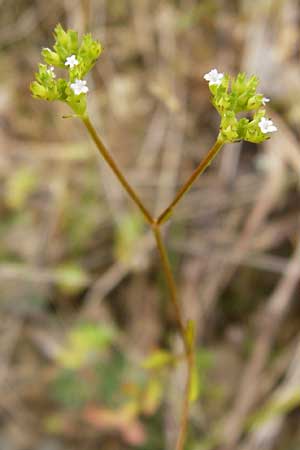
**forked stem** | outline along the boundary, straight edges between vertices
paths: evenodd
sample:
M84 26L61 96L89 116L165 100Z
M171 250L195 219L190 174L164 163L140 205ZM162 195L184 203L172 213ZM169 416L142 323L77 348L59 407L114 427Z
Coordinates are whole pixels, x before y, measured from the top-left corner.
M135 191L131 186L114 160L105 146L88 117L83 117L82 120L95 144L98 150L121 184L143 215L146 221L150 226L152 230L160 257L163 270L173 306L177 324L184 346L187 365L187 380L186 384L180 423L180 428L175 450L184 450L187 432L190 403L190 395L194 365L194 351L193 347L189 341L187 330L182 314L175 281L172 272L167 251L163 242L160 229L162 223L166 221L173 210L180 200L191 187L194 182L204 171L212 161L224 144L222 141L218 140L216 142L192 174L180 189L172 202L161 214L157 219L153 218L151 214L145 206Z

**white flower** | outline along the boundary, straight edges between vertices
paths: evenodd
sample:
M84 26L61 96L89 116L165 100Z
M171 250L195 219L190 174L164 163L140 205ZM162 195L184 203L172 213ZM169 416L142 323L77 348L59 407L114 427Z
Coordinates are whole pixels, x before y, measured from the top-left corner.
M217 71L217 69L212 69L210 72L204 75L204 79L209 82L209 85L215 85L219 86L221 83L224 76L224 74Z
M69 66L72 69L79 64L79 62L74 54L68 57L67 58L65 64L65 66Z
M89 89L86 85L87 84L86 80L80 80L76 79L75 82L70 85L71 88L75 94L75 95L79 95L82 93L86 93L90 90Z
M266 104L266 103L270 102L270 98L264 97L263 97L262 101L262 105L265 106Z
M264 133L271 133L277 131L277 127L273 124L272 120L267 119L264 117L262 117L258 125L259 125L259 127L263 134Z
M56 78L56 75L54 71L54 67L52 66L51 65L47 71L48 74L52 76L52 78Z

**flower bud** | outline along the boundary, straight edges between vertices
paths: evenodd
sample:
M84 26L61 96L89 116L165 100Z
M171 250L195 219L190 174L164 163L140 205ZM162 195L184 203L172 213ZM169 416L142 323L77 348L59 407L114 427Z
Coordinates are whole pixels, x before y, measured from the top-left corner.
M47 99L47 89L39 83L36 81L35 81L31 83L30 87L32 94L34 98Z
M249 110L253 110L257 109L261 106L262 102L262 95L255 95L251 97L250 97L247 103L246 109Z
M55 52L47 48L44 48L42 51L42 55L44 59L45 62L49 65L58 66L62 66L62 63L58 54Z

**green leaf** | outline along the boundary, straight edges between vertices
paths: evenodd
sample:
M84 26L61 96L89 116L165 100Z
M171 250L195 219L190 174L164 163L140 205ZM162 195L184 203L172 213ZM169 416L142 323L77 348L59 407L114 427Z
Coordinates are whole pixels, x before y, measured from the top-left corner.
M190 390L189 395L189 399L191 403L195 402L198 399L200 390L200 383L198 371L196 366L192 370L191 377Z
M172 364L176 361L176 357L169 352L165 350L156 350L148 357L143 361L142 366L145 369L159 369L168 365Z

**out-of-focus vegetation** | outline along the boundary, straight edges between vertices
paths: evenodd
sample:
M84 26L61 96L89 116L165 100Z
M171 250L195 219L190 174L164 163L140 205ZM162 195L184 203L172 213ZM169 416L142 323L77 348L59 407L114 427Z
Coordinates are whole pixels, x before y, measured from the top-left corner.
M260 147L248 143L228 145L174 214L172 225L164 229L186 317L192 317L197 323L197 390L200 394L191 411L188 450L297 450L300 446L300 310L299 305L300 251L299 223L300 126L300 5L296 0L237 1L197 0L81 0L47 1L0 0L0 319L0 450L111 450L135 448L142 450L174 449L185 376L175 324L153 242L145 230L141 218L95 152L82 126L74 119L62 119L67 112L65 105L32 100L29 90L42 47L53 45L52 29L59 22L82 33L88 30L103 43L104 51L90 78L89 109L107 144L151 210L160 213L217 136L218 118L212 107L203 74L214 67L234 74L239 71L260 76L262 92L272 99L267 108L280 131Z

